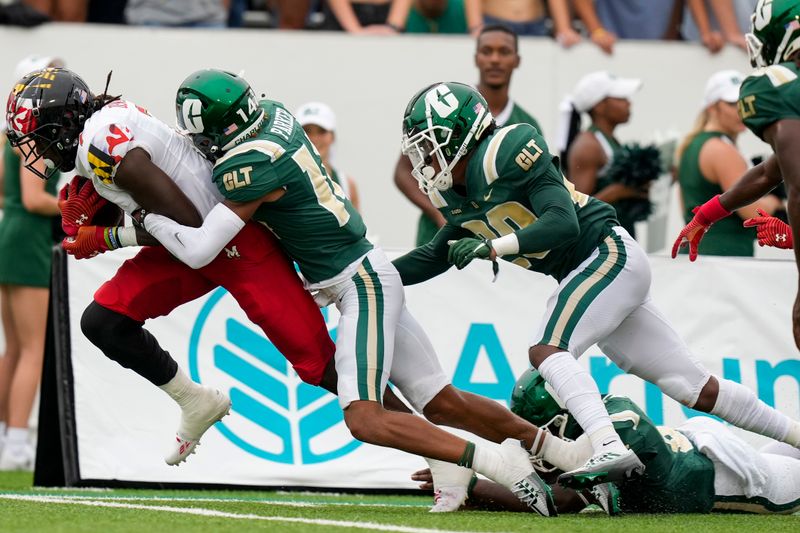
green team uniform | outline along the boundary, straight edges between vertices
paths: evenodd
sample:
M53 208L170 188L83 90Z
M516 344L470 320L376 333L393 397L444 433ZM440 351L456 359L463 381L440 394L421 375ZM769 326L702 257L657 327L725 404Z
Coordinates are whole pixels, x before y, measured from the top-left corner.
M431 242L394 261L406 285L423 281L448 270L448 241L475 235L490 239L516 232L524 254L502 256L507 260L525 268L552 276L560 281L588 257L612 232L612 227L618 224L612 206L575 191L574 187L560 172L557 158L550 155L545 141L535 128L526 123L498 129L479 143L468 163L466 174L466 197L452 188L442 192L433 192L431 200L448 221ZM577 222L580 232L576 239L564 240L564 229ZM545 210L549 211L547 219L539 219Z
M454 0L447 3L445 10L439 17L432 18L424 17L416 7L412 7L408 15L405 32L419 34L430 33L437 34L467 34L468 31L463 0Z
M698 133L685 149L681 157L678 175L683 199L684 211L683 215L686 223L692 220L694 215L692 209L696 206L701 205L713 197L724 192L720 186L707 180L700 170L699 161L700 152L707 141L718 138L731 141L723 132L709 131ZM698 250L701 255L740 256L754 256L754 239L755 235L752 229L743 227L740 217L727 217L714 223L700 243ZM688 253L688 248L682 248L681 253Z
M784 119L800 119L800 83L798 79L800 71L794 62L786 62L758 69L744 80L740 89L740 94L738 103L739 113L746 127L763 140L764 130L775 122Z
M622 441L633 450L646 467L644 474L638 478L619 483L621 509L625 512L652 513L707 513L711 511L715 503L714 464L710 459L696 449L688 438L678 431L670 428L656 426L638 406L628 398L606 395L604 402L614 426ZM575 439L583 432L580 427L571 416L565 431L565 437Z
M32 213L23 206L20 178L20 159L6 142L3 148L4 152L3 162L5 170L4 185L4 215L0 223L0 284L6 284L37 287L49 287L51 269L53 238L52 217ZM59 175L57 174L45 182L45 191L55 196Z
M283 248L299 266L301 272L308 282L316 283L333 278L352 263L372 249L372 244L365 238L366 228L362 219L338 186L328 176L317 152L292 115L278 102L264 100L259 103L266 113L264 123L254 137L230 150L214 164L213 179L224 197L236 202L249 202L263 197L268 192L283 188L286 193L276 201L262 204L252 218L266 225L278 238Z
M542 129L537 120L514 102L508 102L512 106L511 111L506 121L502 124L497 125L501 126L519 124L529 124L535 127L541 136ZM435 223L423 213L420 217L417 231L416 246L421 246L429 242L434 236L438 230Z

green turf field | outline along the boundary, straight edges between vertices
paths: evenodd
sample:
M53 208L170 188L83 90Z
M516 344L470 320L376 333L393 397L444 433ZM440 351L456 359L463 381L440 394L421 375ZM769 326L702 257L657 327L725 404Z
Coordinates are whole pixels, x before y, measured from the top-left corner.
M647 533L661 532L688 533L757 531L762 532L800 531L800 516L702 515L644 515L609 518L599 512L549 519L509 513L463 512L436 516L427 512L431 499L423 496L371 496L273 492L33 489L31 473L0 473L0 532L148 532L209 532L278 531L282 533L336 531L391 531L415 533L438 531L497 531Z

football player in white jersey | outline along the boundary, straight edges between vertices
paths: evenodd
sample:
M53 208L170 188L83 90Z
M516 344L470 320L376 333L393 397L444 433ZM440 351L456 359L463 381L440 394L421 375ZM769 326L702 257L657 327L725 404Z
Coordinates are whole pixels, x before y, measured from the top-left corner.
M210 164L185 137L150 115L144 108L117 98L95 97L81 78L67 69L47 69L27 75L15 86L8 101L7 116L10 142L22 150L27 166L44 159L45 173L30 168L45 180L57 171L75 171L92 182L77 176L61 193L62 224L68 236L63 245L69 253L80 259L123 246L160 244L140 227L90 225L94 216L109 200L134 217L143 208L198 227L221 197L210 180ZM326 389L335 390L336 377L332 362L334 346L317 306L302 285L292 265L268 230L255 223L247 225L227 246L214 261L202 269L194 270L171 256L162 246L148 246L122 265L112 279L100 287L80 320L83 332L107 357L132 370L167 392L183 409L172 452L165 459L168 464L180 464L193 450L204 432L231 409L229 396L213 388L194 383L142 325L146 320L163 315L219 286L225 287L236 299L251 321L260 326L305 382L321 385L326 367L330 366ZM270 276L251 275L266 270Z

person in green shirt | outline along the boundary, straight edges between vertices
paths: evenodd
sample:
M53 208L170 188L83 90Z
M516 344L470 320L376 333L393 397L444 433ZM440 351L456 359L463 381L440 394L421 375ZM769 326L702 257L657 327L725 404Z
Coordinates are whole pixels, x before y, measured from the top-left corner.
M475 259L490 260L496 273L499 258L529 270L552 276L560 284L547 300L546 312L529 350L529 360L555 389L588 435L595 453L585 465L562 475L563 482L575 485L598 483L598 479L624 478L644 467L619 439L600 399L598 388L588 371L575 361L594 343L622 369L659 386L663 392L684 405L713 414L742 428L800 447L800 424L760 401L752 391L737 383L712 375L696 358L650 299L651 270L645 252L617 222L612 206L579 192L561 173L558 159L551 155L543 138L532 125L520 124L497 128L482 96L470 86L453 82L428 85L410 99L403 118L403 152L410 158L413 174L447 222L431 241L393 261L405 285L423 282L447 271L453 265L462 270Z
M606 175L615 157L622 148L615 135L616 129L630 120L630 98L641 88L641 80L617 77L605 71L598 71L586 75L579 80L573 92L572 97L575 110L580 113L587 113L591 119L591 124L588 129L578 134L568 148L566 159L567 174L580 192L593 196L615 207L617 218L622 226L635 238L634 219L619 202L631 198L647 198L647 191L611 181Z
M480 15L480 0L414 0L410 8L405 25L405 33L416 34L467 34L478 30L481 26Z
M746 127L772 147L774 153L763 162L744 173L734 186L723 193L715 196L697 208L693 218L680 232L673 245L672 258L676 258L680 247L688 246L690 262L697 259L699 244L710 227L728 216L734 211L746 206L770 192L783 181L788 193L787 208L792 231L773 217L761 217L751 223L758 228L759 243L784 247L794 246L793 234L800 231L800 79L800 4L791 0L758 0L752 19L752 31L746 37L752 65L757 68L742 83L738 103L739 113ZM792 312L792 324L795 343L800 349L800 288ZM795 255L800 269L800 252L795 246Z
M486 25L481 30L476 41L475 64L479 72L479 80L476 88L486 100L497 124L504 125L523 123L531 124L542 134L541 126L535 119L510 98L510 87L513 71L520 65L521 59L518 53L518 36L504 25ZM416 241L417 246L427 243L445 222L444 218L420 189L417 182L412 175L408 160L401 155L395 166L394 181L399 190L413 203L422 210L418 223Z
M676 157L678 164L677 173L681 191L685 223L693 218L693 209L732 187L749 166L735 145L736 137L746 129L737 111L737 103L741 81L745 77L735 70L723 70L712 75L706 85L702 110L698 117L693 131L688 134L679 147ZM771 194L738 211L739 218L727 218L714 225L699 247L698 252L702 255L753 256L755 233L741 224L742 220L758 216L758 210L771 215L782 208L782 202L776 195Z
M32 469L34 456L29 440L28 422L38 389L44 354L53 244L53 220L59 213L56 189L58 175L46 181L24 166L17 151L7 142L2 142L4 215L0 223L0 299L5 349L4 355L0 360L0 470ZM61 64L61 60L52 57L30 56L18 63L15 74L15 81L30 72ZM44 161L39 161L35 166L41 173L44 169Z
M755 449L737 436L722 423L707 417L695 417L676 427L656 426L636 403L627 397L608 394L603 397L604 404L622 441L639 456L647 467L640 478L612 484L596 485L591 493L580 493L553 487L559 513L578 512L590 503L598 503L608 514L629 513L708 513L712 511L726 511L779 514L792 514L800 509L800 458ZM587 439L580 427L536 369L529 369L517 380L511 398L511 409L518 415L563 438L580 443ZM491 508L495 510L525 511L508 491L489 481L470 479L469 496L464 508ZM537 468L543 476L559 472L557 466L534 459ZM430 472L418 471L411 478L423 482L422 489L430 489ZM559 466L570 468L569 461Z

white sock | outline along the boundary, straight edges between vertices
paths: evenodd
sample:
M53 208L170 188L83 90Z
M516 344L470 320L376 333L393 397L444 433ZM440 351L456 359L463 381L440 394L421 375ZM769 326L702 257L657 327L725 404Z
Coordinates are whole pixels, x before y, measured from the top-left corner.
M28 444L28 438L29 432L28 428L22 428L8 427L6 433L5 446L8 450L17 452L24 451Z
M182 407L186 406L193 398L195 393L201 386L194 382L178 367L176 375L167 383L158 387L163 390Z
M758 399L754 392L742 385L730 380L717 378L719 385L719 391L717 400L711 413L736 426L786 443L796 447L800 447L800 423L791 419Z
M595 452L604 451L614 451L622 453L627 451L614 429L610 418L601 398L598 387L588 371L578 364L574 357L567 352L558 352L547 357L540 365L538 370L544 378L552 387L567 409L583 429L590 439Z
M563 440L552 434L548 434L544 441L541 451L537 456L561 470L567 472L577 469L583 465L590 459L594 452L591 442L587 435L581 435L576 441L568 442Z

